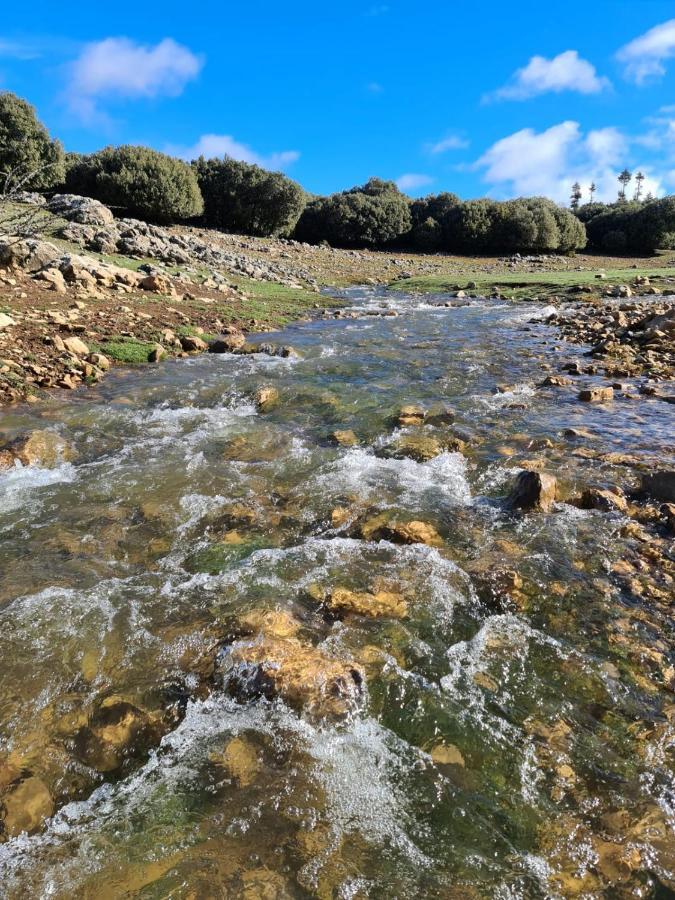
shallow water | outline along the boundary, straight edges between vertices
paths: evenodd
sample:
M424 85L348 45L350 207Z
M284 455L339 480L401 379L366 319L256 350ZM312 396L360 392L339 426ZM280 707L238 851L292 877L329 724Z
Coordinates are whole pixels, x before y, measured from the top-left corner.
M7 413L1 423L7 436L28 428L54 428L76 449L76 458L50 470L18 469L0 478L0 757L49 784L56 811L43 832L0 843L1 895L13 897L462 897L654 896L675 886L675 781L673 769L673 696L658 674L672 657L672 618L616 586L610 571L626 550L622 515L582 510L560 501L551 513L513 516L501 502L522 463L542 458L569 498L588 483L631 483L631 470L570 453L579 445L671 461L675 408L654 398L618 399L603 408L577 402L573 391L538 389L546 362L556 368L562 352L542 308L478 301L456 308L368 289L346 292L363 318L312 322L263 339L292 344L301 359L205 355L133 373L113 372L99 387L34 410ZM368 672L365 698L345 721L317 717L277 700L240 700L227 689L227 671L200 680L200 660L215 658L243 614L257 609L286 611L301 621L303 640L339 659L356 660ZM162 733L107 774L84 761L75 737L107 698L122 698L162 720ZM337 507L369 515L386 511L432 524L444 539L440 547L361 540L348 523L336 528L330 513ZM311 591L316 587L402 592L409 607L405 619L327 618ZM517 570L524 582L519 608L496 607L482 596L471 573L480 559ZM464 438L465 446L420 463L394 452L397 439L419 433ZM454 408L454 425L398 429L391 419L405 403ZM252 397L264 384L277 387L281 402L269 413L259 414ZM358 447L335 447L327 438L334 429L354 429ZM594 437L572 443L561 435L569 427L589 430ZM651 649L663 660L653 671L643 653ZM584 349L564 347L566 360Z

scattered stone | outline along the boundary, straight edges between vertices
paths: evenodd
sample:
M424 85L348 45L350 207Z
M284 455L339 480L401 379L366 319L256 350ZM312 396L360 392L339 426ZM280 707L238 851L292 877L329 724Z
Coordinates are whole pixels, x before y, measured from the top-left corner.
M14 320L8 315L4 313L0 312L0 331L5 329L16 324Z
M413 405L407 405L400 408L397 417L397 421L399 426L403 427L420 425L424 423L425 415L425 411L420 407Z
M87 357L90 352L89 348L81 339L74 337L68 337L63 339L64 346L67 351L77 357Z
M628 504L626 498L618 490L611 490L592 487L588 487L583 492L578 502L579 507L583 509L593 509L605 512L617 511L624 512L628 509Z
M211 353L230 353L240 349L247 342L242 332L232 333L233 334L224 335L210 342L207 349Z
M208 349L207 343L199 337L195 335L185 335L180 337L180 342L182 349L186 352L202 352Z

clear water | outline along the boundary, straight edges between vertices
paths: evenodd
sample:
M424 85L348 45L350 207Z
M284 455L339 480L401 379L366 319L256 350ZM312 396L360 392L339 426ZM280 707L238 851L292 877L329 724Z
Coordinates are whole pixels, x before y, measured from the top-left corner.
M674 698L644 658L645 648L672 655L672 620L661 608L621 591L610 572L627 548L620 515L581 511L562 501L550 514L511 516L501 501L520 465L537 457L558 477L565 497L589 483L630 482L631 470L571 454L580 445L662 461L672 457L675 407L651 398L617 401L603 408L577 403L574 392L536 389L545 364L557 365L561 352L552 328L530 322L537 309L479 301L452 310L410 297L354 289L347 296L364 317L299 325L269 339L294 345L302 359L205 355L133 373L113 372L102 385L39 409L6 413L2 425L7 437L26 428L54 428L73 445L78 457L51 470L21 469L0 476L0 755L49 785L56 811L42 832L0 843L2 897L164 897L471 898L667 896L675 886ZM340 659L355 660L368 671L365 701L347 720L320 719L277 700L240 701L228 691L220 673L202 679L200 661L212 660L244 614L258 609L289 612L301 622L303 640ZM119 698L163 720L161 735L130 754L120 771L104 774L83 762L74 736L107 697ZM467 446L422 463L388 453L401 433L391 419L403 403L450 405L457 412L454 426L423 432L464 436ZM433 524L444 540L441 548L365 541L330 521L336 506L401 515ZM409 609L406 619L328 619L312 599L311 585L403 592ZM519 609L498 609L480 597L470 573L479 560L493 560L519 571L526 601ZM262 416L252 397L265 384L279 389L279 406ZM335 447L326 438L333 429L354 429L359 447ZM588 428L594 439L573 443L561 436L566 427ZM236 502L254 511L249 520L232 522ZM530 443L546 437L552 446L532 450ZM241 763L223 764L228 749ZM397 317L370 314L395 308Z

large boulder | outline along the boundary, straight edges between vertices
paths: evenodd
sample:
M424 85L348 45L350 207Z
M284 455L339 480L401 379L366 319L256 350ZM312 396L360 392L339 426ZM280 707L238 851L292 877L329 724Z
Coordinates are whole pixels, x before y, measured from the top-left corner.
M105 226L114 224L114 216L111 210L99 201L94 199L71 194L56 194L50 200L48 206L50 211L70 221L85 225Z
M56 433L48 430L35 430L17 439L8 446L0 449L0 469L14 466L17 461L25 466L36 465L45 468L54 468L60 461L72 459L74 454L67 442Z
M31 273L37 272L51 265L62 256L62 251L52 244L48 242L32 238L24 239L12 235L0 237L0 265L10 268L19 268Z

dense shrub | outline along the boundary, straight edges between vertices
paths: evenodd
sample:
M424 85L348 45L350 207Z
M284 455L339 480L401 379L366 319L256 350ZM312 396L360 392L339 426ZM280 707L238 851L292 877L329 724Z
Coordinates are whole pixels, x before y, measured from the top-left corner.
M258 166L228 158L208 160L202 157L192 163L204 200L204 222L207 226L231 232L261 236L288 235L293 230L306 203L306 195L301 186L281 173L268 171Z
M19 181L27 178L22 185L24 190L48 190L62 182L65 172L64 152L60 142L52 140L44 125L37 119L35 109L24 100L9 92L2 92L0 96L0 190L4 188L9 173L15 186Z
M430 195L424 198L413 200L410 206L412 221L412 227L409 242L413 248L425 251L442 250L448 243L448 225L449 217L453 209L462 202L454 193L444 192L437 195Z
M308 205L299 220L295 232L296 239L316 243L326 240L330 245L346 247L369 247L386 246L410 231L412 222L408 199L401 193L393 182L372 179L364 185L324 198L317 198Z
M671 196L645 202L624 202L608 205L594 204L592 211L585 207L580 207L579 216L587 216L586 225L590 245L595 249L610 252L645 253L649 254L658 249L673 249L675 245L675 197Z
M109 147L90 155L73 160L66 173L66 187L69 192L92 197L129 215L154 222L165 223L193 218L203 212L203 202L195 173L190 166L182 161L145 147L124 145L119 147Z

